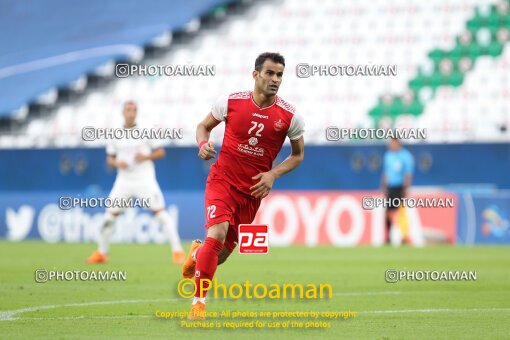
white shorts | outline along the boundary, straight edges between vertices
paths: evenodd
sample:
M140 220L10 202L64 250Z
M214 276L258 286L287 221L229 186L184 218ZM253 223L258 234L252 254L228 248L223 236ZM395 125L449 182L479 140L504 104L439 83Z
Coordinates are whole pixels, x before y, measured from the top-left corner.
M156 180L129 181L116 179L108 198L117 198L126 199L132 197L140 199L150 199L150 210L155 211L160 210L165 208L165 200L159 185ZM107 208L107 212L114 213L120 212L124 209L116 207Z

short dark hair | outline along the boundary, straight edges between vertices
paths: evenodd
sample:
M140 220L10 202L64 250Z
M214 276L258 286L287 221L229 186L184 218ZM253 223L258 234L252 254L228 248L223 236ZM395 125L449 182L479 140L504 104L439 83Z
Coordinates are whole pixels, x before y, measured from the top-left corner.
M129 105L134 105L136 109L138 105L137 104L134 100L126 100L124 103L123 108L124 108Z
M268 59L269 59L276 63L281 64L285 67L285 60L283 56L278 53L270 52L264 52L257 57L255 61L255 70L260 71L262 68L263 63Z

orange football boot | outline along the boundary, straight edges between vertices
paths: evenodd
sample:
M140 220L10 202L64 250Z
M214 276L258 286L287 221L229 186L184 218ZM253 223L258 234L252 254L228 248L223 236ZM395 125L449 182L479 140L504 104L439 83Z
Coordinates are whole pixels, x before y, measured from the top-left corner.
M173 263L178 264L183 264L186 258L186 255L183 250L178 250L180 251L173 251L172 255Z
M87 258L87 263L93 264L98 263L104 263L108 261L108 256L104 254L103 255L100 251L96 250Z
M193 304L191 308L190 314L188 316L188 320L205 320L205 312L206 314L205 308L205 304L200 302L196 302L198 303Z
M194 254L197 249L202 246L202 242L199 240L194 240L191 245L188 256L182 267L182 272L183 278L190 278L194 277L195 272L196 258L194 258Z

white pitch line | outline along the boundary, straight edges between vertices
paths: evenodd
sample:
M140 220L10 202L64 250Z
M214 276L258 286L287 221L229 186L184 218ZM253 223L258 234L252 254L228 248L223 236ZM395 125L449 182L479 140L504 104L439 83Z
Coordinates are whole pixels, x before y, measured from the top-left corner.
M22 318L16 315L24 313L49 309L54 309L62 307L82 307L98 305L110 305L136 303L159 302L167 302L187 300L182 298L176 298L170 299L165 299L126 300L102 301L66 304L29 307L14 310L0 311L0 321L16 321ZM432 313L455 312L510 312L510 308L459 308L455 309L447 308L442 309L425 309L403 310L383 310L365 311L357 312L361 314L386 314L409 313ZM139 318L149 318L153 316L143 315L103 316L85 316L72 317L36 318L24 318L21 320L65 320L88 319L116 319ZM403 293L400 291L371 291L367 292L348 292L332 294L336 296L393 295L397 295Z
M89 319L125 319L146 318L152 318L155 316L153 315L137 315L107 316L88 316L80 315L82 316L70 317L60 317L38 318L30 318L30 317L21 319L24 321L27 320L43 321L48 320L75 320L82 319L80 320Z
M510 312L510 308L483 308L461 309L454 309L447 308L443 309L426 309L404 310L394 310L366 311L356 312L359 314L399 314L404 313L408 314L417 313L439 313L446 312L450 313L455 312ZM57 320L100 319L98 320L119 319L155 318L153 315L134 315L130 316L126 315L120 316L86 316L83 315L75 317L60 317L38 318L23 318L22 321L34 320L34 321ZM12 319L11 321L20 320L18 319ZM179 320L176 317L175 320Z
M334 293L333 296L360 296L385 295L398 295L402 293L401 291L375 291L371 292L348 292L338 293Z
M99 305L125 304L134 303L158 302L169 301L178 301L183 299L151 299L147 300L125 300L103 301L93 302L77 303L56 305L52 305L29 307L20 309L3 311L0 312L0 321L14 321L20 319L19 317L14 317L18 314L35 311L58 308L63 307L77 307Z
M441 309L425 309L403 310L379 310L358 312L361 314L386 314L409 313L432 313L453 312L503 312L507 311L510 312L510 308L463 308L465 309L459 308L454 309L448 308Z
M50 305L44 306L30 307L14 310L0 311L0 321L11 321L19 319L19 318L14 317L15 315L27 312L64 307L69 307L99 305L121 304L126 303L158 302L165 301L178 301L183 299L155 299L153 300L123 300L111 301L93 302L81 303L58 305ZM348 296L371 295L384 295L401 294L397 291L387 291L385 292L355 292L337 293L332 295L339 296Z
M0 321L15 321L21 318L15 316L26 312L30 312L48 309L53 309L63 307L78 307L82 306L105 305L131 303L156 302L167 301L178 301L183 299L154 299L152 300L124 300L110 301L92 302L80 303L57 305L51 305L31 307L13 310L0 311ZM336 293L332 295L337 296L352 296L375 295L393 295L400 294L400 291L376 291L372 292L354 292ZM32 318L32 320L37 320L40 318ZM29 319L28 317L23 319Z

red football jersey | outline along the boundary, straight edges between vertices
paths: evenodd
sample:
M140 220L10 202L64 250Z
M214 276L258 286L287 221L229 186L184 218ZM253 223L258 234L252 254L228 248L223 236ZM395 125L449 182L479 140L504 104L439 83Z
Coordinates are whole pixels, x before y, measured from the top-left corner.
M262 109L254 102L251 91L234 93L218 99L212 108L211 112L214 118L226 124L222 147L217 160L213 166L211 171L215 173L244 193L251 194L250 188L259 181L251 178L259 173L269 171L287 136L292 140L296 140L302 137L304 132L304 124L302 119L296 115L294 107L278 96L273 104Z

